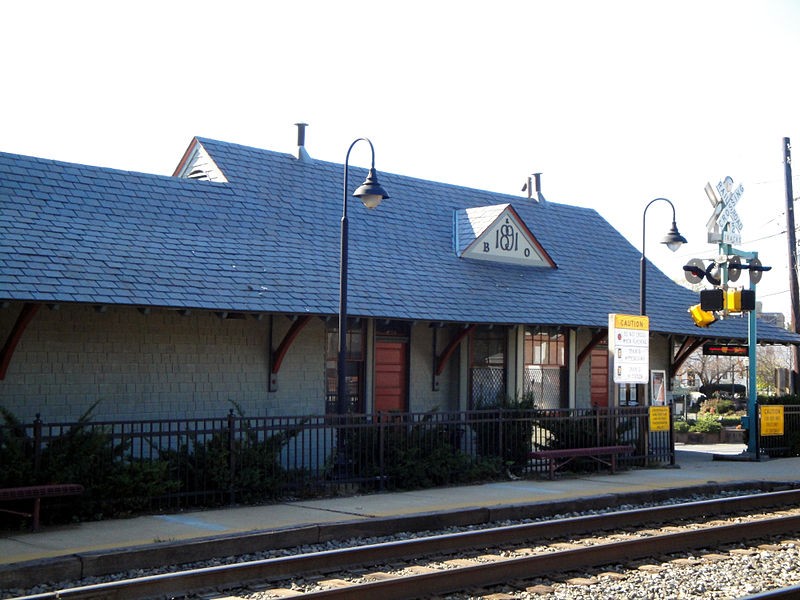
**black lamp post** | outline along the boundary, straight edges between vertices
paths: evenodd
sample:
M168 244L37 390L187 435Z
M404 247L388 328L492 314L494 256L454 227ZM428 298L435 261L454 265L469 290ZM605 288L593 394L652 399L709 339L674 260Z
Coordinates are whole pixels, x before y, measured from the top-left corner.
M378 182L374 166L375 160L374 148L370 140L366 138L357 138L350 146L347 152L344 169L343 202L341 224L340 259L340 275L339 326L339 337L337 371L338 376L337 385L337 413L341 415L349 413L349 398L346 369L347 363L347 292L348 270L348 225L347 210L348 188L348 166L350 154L354 146L360 141L365 141L370 145L372 160L365 182L354 191L353 196L360 198L364 205L370 209L377 207L382 200L390 197Z
M672 224L670 229L660 242L666 245L673 253L683 244L688 242L678 231L675 218L675 208L671 201L666 198L660 197L652 200L647 204L643 212L642 225L642 249L640 263L640 315L646 315L646 271L645 248L645 219L648 208L654 203L658 201L665 201L672 207Z

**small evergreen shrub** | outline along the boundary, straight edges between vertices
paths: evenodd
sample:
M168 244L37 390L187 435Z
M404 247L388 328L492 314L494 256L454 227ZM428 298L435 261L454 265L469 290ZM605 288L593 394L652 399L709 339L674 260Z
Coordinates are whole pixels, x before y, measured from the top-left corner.
M720 433L722 426L717 418L710 413L700 413L696 421L690 426L689 430L690 432L705 433Z

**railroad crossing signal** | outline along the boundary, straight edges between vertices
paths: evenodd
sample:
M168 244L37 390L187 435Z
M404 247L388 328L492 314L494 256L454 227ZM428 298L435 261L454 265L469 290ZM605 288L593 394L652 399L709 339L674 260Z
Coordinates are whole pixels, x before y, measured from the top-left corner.
M721 277L721 269L726 266L728 270L727 281L734 282L738 280L743 270L748 270L751 284L757 284L761 279L764 272L772 269L768 266L763 266L757 258L751 258L748 264L742 264L741 259L738 255L723 255L706 263L701 259L692 259L683 267L685 278L689 283L696 284L701 283L704 278L713 285L717 286L723 283Z
M690 307L688 310L696 326L704 328L709 326L714 323L717 319L716 315L711 311L704 310L700 304L697 304Z
M755 291L735 288L723 289L719 288L700 291L701 306L703 310L712 311L719 311L724 310L731 313L737 313L755 310Z

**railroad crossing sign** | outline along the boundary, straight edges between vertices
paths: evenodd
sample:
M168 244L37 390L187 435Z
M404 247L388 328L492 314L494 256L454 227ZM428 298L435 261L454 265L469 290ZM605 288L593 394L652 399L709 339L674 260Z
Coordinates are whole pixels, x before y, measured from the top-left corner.
M715 189L708 183L705 187L706 193L714 209L712 215L707 224L708 236L708 243L714 243L719 242L728 244L741 243L741 236L742 222L735 209L738 202L743 194L744 190L742 183L734 189L734 183L732 177L728 176L723 180L718 182Z

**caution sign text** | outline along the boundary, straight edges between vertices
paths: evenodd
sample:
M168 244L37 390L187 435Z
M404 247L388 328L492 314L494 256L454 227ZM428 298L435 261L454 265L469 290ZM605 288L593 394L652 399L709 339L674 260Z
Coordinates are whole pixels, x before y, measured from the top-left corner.
M784 435L784 405L769 405L760 407L760 435L765 436L780 436Z
M662 431L670 431L670 406L651 406L649 409L649 428L651 432Z

